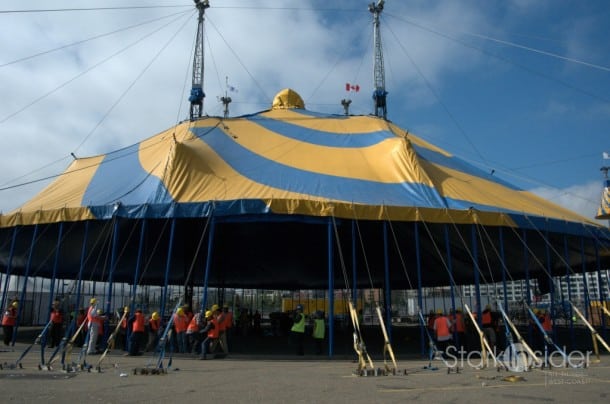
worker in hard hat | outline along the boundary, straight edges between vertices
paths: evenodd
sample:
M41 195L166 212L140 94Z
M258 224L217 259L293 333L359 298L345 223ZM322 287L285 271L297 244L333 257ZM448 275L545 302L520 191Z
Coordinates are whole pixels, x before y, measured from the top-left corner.
M128 320L130 309L128 305L123 308L123 314L120 319L120 324L117 337L115 341L116 343L115 345L117 349L124 350L128 350L128 344L127 340L128 334Z
M158 341L160 330L161 323L160 316L157 312L153 312L151 316L148 321L148 341L146 347L146 352L155 351Z
M186 332L189 322L188 318L185 313L183 308L178 308L174 314L173 321L176 334L176 339L179 353L187 353L187 347Z
M293 317L293 325L291 329L291 334L293 341L296 346L296 353L300 356L304 355L304 340L305 334L306 318L303 312L303 307L301 304L297 304Z
M87 313L87 318L88 336L89 340L88 341L87 354L91 355L99 353L96 347L97 345L99 331L100 327L99 320L100 314L98 314L97 303L97 298L91 298L89 302L89 307Z
M207 354L211 353L215 350L218 343L219 335L219 329L217 321L214 315L213 311L209 310L205 312L206 325L202 328L201 332L204 333L205 337L201 343L201 354L199 358L203 360L207 359Z
M442 354L445 359L447 358L447 353L448 347L452 345L452 341L453 337L451 329L453 325L447 316L445 316L442 309L438 309L436 315L433 325L433 328L437 347Z
M14 330L18 314L18 303L15 298L7 308L4 313L2 319L2 325L4 337L4 345L7 346L12 343Z

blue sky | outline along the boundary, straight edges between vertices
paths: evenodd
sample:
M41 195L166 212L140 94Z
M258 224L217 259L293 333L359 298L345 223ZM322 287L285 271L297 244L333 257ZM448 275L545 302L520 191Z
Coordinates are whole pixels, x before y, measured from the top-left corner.
M602 189L601 166L610 162L602 159L602 152L610 150L610 9L608 1L528 0L448 0L442 1L386 0L381 23L389 107L388 118L413 133L514 184L592 218L596 212ZM40 180L60 173L72 159L70 153L80 156L100 154L138 142L168 128L187 117L191 59L196 20L192 1L157 1L151 9L148 1L4 1L0 5L0 35L3 39L0 55L0 146L4 153L0 165L0 211L8 212L35 195L49 182ZM340 99L350 97L354 115L373 112L371 94L373 83L372 18L367 1L353 0L323 1L281 1L211 0L211 7L206 11L205 112L211 115L223 114L218 98L224 94L226 80L239 91L232 93L231 116L266 110L278 91L289 86L301 94L309 110L341 114ZM359 84L360 92L345 92L345 82ZM107 8L94 10L66 10L75 8ZM64 11L30 12L43 9Z

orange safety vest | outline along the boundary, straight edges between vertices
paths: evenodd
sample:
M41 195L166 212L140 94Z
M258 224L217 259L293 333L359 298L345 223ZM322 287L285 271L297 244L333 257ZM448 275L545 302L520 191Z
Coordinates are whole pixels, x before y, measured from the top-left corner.
M87 319L89 323L90 323L94 322L96 317L97 317L96 310L95 306L92 306L88 309L87 314Z
M489 311L484 311L482 314L482 325L485 326L491 326L492 324L492 319L491 312Z
M10 307L10 308L6 310L2 319L2 325L5 326L14 326L16 322L17 312L17 311L14 307Z
M213 325L213 328L209 329L207 334L208 338L218 338L219 336L219 328L217 320L214 318L213 318L210 320Z
M180 333L181 332L185 332L187 328L188 324L188 320L186 316L180 316L176 314L174 314L174 324L176 332Z
M151 318L149 321L149 323L150 331L154 332L158 331L160 325L160 321L159 319L155 320Z
M437 337L445 337L451 335L449 327L447 323L448 319L444 316L439 316L435 319L434 324L436 331Z
M50 319L54 324L61 324L63 321L63 317L62 312L58 309L52 309Z
M226 329L226 317L224 313L222 312L216 317L217 325L218 323L219 332L225 331Z
M228 329L232 327L233 323L233 313L231 312L226 312L225 315L225 327Z
M188 333L197 333L199 329L199 325L198 327L196 316L193 316L188 325L187 330Z
M463 313L459 312L457 313L456 314L456 321L455 325L456 331L460 333L465 332L465 325L464 320Z
M132 331L135 332L145 332L145 319L143 314L141 313L136 312L134 316L134 321L132 327Z
M547 332L551 332L552 330L552 322L551 317L549 313L546 313L544 316L542 323L542 325L543 329Z

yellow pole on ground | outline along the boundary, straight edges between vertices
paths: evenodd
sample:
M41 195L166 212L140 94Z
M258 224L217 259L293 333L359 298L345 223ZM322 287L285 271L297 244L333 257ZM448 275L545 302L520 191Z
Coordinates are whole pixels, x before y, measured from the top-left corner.
M366 367L366 363L364 359L364 355L366 355L367 360L371 369L374 369L374 365L370 356L366 350L366 349L361 348L365 346L363 342L360 339L360 332L358 316L355 308L353 304L350 299L349 304L349 309L350 315L354 329L354 348L359 357L359 369L361 370Z
M594 344L594 349L596 345L597 347L596 340L600 342L606 349L609 353L610 352L610 348L608 345L589 322L586 318L575 305L571 302L570 302L574 310L591 332L593 338Z
M524 346L529 355L539 364L542 362L535 354L534 352L524 339L514 324L510 319L507 314L503 309L500 303L498 307L499 307L502 315L517 338L520 344ZM520 354L524 355L523 353Z
M480 337L482 350L482 360L484 356L485 364L487 364L487 351L491 355L496 365L498 364L498 360L485 337L483 332L480 328L470 309L467 304L463 304L470 318L478 333Z
M377 305L376 309L384 337L385 344L384 347L384 351L387 350L390 354L391 359L393 363L394 369L398 370L397 369L397 365L395 357L387 332L380 307ZM385 359L385 354L384 356L384 361Z

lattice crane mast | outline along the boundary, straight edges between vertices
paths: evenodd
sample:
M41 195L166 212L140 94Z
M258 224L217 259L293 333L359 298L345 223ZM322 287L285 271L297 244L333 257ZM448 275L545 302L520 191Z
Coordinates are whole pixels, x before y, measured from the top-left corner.
M378 0L376 4L374 2L369 4L369 10L373 15L374 39L374 88L373 95L375 115L378 116L382 116L385 120L387 117L387 105L386 100L387 92L385 89L385 75L382 46L379 25L379 18L384 6L384 0Z
M203 108L203 100L205 96L203 89L204 67L204 14L206 9L210 7L209 0L193 0L198 10L198 24L193 62L192 77L192 87L189 98L190 106L190 120L195 120L202 116Z

